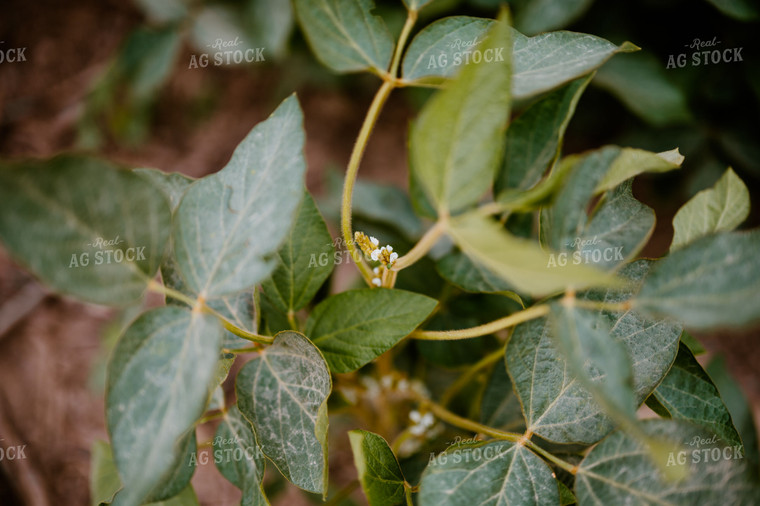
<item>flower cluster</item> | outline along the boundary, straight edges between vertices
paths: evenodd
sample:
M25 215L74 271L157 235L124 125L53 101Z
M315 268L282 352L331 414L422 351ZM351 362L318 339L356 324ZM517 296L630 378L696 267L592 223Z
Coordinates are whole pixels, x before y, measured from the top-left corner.
M374 237L368 237L362 232L357 231L354 236L355 242L359 246L363 253L374 261L379 262L381 266L373 268L374 276L372 280L372 284L378 287L383 286L383 274L386 269L390 269L399 257L398 253L394 252L392 246L388 245L379 248L379 241Z
M423 416L418 410L411 410L408 417L415 423L409 429L410 433L415 436L420 436L426 433L435 423L435 419L431 412L425 413Z

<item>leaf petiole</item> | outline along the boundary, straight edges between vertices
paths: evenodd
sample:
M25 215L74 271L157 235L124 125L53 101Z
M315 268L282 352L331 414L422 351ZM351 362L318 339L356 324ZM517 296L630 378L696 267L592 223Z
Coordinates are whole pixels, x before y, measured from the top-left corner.
M466 329L443 331L416 330L409 335L410 338L424 340L456 340L473 338L491 334L500 330L515 326L521 323L547 315L549 312L549 306L545 304L540 304L486 324Z

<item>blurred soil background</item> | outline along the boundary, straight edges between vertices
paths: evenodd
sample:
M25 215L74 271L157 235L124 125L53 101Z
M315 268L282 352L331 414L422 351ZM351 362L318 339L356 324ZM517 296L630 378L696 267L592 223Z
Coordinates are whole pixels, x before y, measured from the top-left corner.
M635 185L635 195L657 211L658 226L644 254L658 257L666 252L672 235L670 222L676 210L698 190L711 185L730 164L752 189L753 211L747 226L758 227L760 160L760 96L757 23L720 15L710 4L695 2L642 2L636 9L616 6L611 15L600 2L571 25L571 29L604 36L617 43L627 39L656 51L661 75L665 75L668 52L677 53L694 38L717 38L743 47L744 62L697 69L668 69L665 79L687 91L682 106L692 114L688 118L657 120L637 114L602 88L590 88L583 97L568 132L564 151L575 152L611 143L663 150L679 145L688 162L678 174L641 177ZM90 448L95 440L107 439L103 405L104 371L108 348L128 314L50 294L0 249L0 444L4 448L26 444L24 460L0 460L0 505L89 505ZM281 58L243 66L188 68L195 49L185 40L149 107L148 119L136 127L139 135L121 139L117 120L89 149L129 167L150 167L199 177L222 168L240 140L286 96L296 90L305 114L308 189L320 196L327 194L326 171L343 169L378 81L366 76L335 77L319 67L294 28L289 50ZM25 47L26 62L0 64L0 158L45 157L85 147L82 123L93 91L132 31L150 23L143 10L129 0L76 0L72 2L4 0L0 9L0 48ZM403 90L393 94L373 134L359 177L406 187L406 131L426 93ZM697 336L710 353L723 353L728 367L750 400L757 420L760 413L760 354L757 331ZM192 482L203 505L227 505L239 502L239 493L210 465L200 467ZM331 473L342 484L356 476L345 441L331 442ZM453 12L492 17L494 11L488 2L472 2L456 7L457 2L443 1ZM310 503L291 486L273 501L288 505ZM398 23L398 2L379 2L393 29ZM212 438L212 428L199 430L199 442Z

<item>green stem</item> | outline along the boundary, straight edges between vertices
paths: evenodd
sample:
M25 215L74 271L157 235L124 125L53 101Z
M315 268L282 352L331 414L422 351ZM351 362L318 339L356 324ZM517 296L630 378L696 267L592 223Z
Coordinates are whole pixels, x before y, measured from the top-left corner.
M527 321L544 316L549 313L549 305L542 304L518 312L508 316L483 325L465 329L446 331L437 331L417 330L411 333L409 337L416 339L427 340L456 340L473 338L491 334Z
M525 446L534 452L540 455L549 461L573 475L577 474L577 467L555 456L542 448L535 443L528 439L524 441Z
M412 495L413 488L407 481L404 482L405 496L407 506L414 506Z
M412 9L408 10L407 18L400 34L395 50L389 73L392 79L396 79L398 75L398 70L403 52L406 42L417 19L417 11Z
M504 356L506 346L501 346L500 348L482 358L482 359L470 367L451 384L441 396L440 405L447 406L455 395L465 386L483 369L496 362Z
M394 264L392 268L393 271L399 271L413 264L427 254L444 232L446 227L446 221L441 219L425 233L418 243L405 255L399 258Z
M587 300L582 300L573 298L567 303L573 306L589 309L617 312L623 312L630 311L631 307L631 301L626 301L618 303L602 302Z

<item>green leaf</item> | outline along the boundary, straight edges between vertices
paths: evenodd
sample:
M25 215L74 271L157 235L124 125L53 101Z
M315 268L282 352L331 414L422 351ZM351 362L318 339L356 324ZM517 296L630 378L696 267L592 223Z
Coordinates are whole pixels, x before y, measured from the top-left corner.
M713 187L699 192L683 206L678 211L673 219L674 237L670 248L671 252L701 237L715 232L730 231L739 226L749 215L750 207L749 191L740 178L729 168Z
M683 420L708 428L724 442L729 445L741 445L742 441L733 424L728 410L724 404L716 387L686 346L681 344L675 362L670 370L652 394L657 403L649 406L661 416Z
M249 0L246 6L246 12L250 27L249 34L257 46L266 48L267 53L271 53L276 60L283 57L287 50L287 44L294 25L294 15L291 2L274 2L266 0Z
M252 424L260 448L287 479L297 486L310 492L326 494L328 481L327 454L327 400L332 388L330 373L324 359L318 349L301 334L294 332L281 332L275 338L274 343L245 365L238 374L236 381L236 392L240 411Z
M628 180L616 188L606 193L602 202L585 228L582 236L565 246L575 250L572 260L604 268L612 268L635 257L647 243L655 227L655 214L652 209L635 199L632 193L632 181Z
M154 169L141 168L132 170L134 173L142 177L150 182L156 187L161 190L170 202L170 207L172 212L176 211L178 205L187 188L196 180L178 172L168 173Z
M687 424L661 420L647 420L642 422L642 427L652 437L665 438L678 442L677 450L665 453L654 462L645 444L621 431L615 432L591 450L581 463L576 475L575 490L579 504L605 506L616 504L653 504L664 505L717 504L750 505L758 492L741 459L741 452L736 453L733 447L715 447L698 449L689 445L695 438L708 438L707 434ZM685 480L677 481L665 479L660 469L677 466L679 457L688 467L689 474ZM713 450L719 450L716 458L711 457Z
M577 499L570 489L562 482L558 482L559 484L560 500L560 506L568 506L577 503Z
M624 181L643 173L660 173L680 168L684 158L676 148L672 150L656 154L643 150L631 148L621 148L618 156L610 166L597 186L593 193L599 193L616 187Z
M98 506L102 504L110 504L115 493L122 487L120 478L114 462L113 455L110 445L104 441L97 441L93 443L91 454L90 487L91 502L92 506ZM198 506L199 503L188 478L185 482L186 486L178 492L173 492L171 496L163 500L156 499L155 502L150 502L148 506ZM192 462L187 462L187 457L182 463L185 469L191 470L190 475L195 468ZM190 447L193 457L196 450L194 433L192 438L186 438L193 443Z
M522 415L519 399L513 390L511 381L507 372L504 362L498 361L494 367L482 396L480 414L480 422L487 426L513 432L524 431L525 427L525 420Z
M162 480L157 487L152 490L146 502L155 502L166 501L176 496L189 486L197 464L196 460L197 444L195 431L191 430L177 442L175 446L179 451L175 452L175 460L172 466L172 471L170 475Z
M575 111L577 103L592 77L588 76L574 81L544 97L526 110L512 122L508 129L505 153L501 168L497 175L494 186L494 193L498 195L509 189L527 190L535 185L559 155L566 128Z
M263 490L262 483L266 461L258 445L250 423L235 406L225 413L221 423L217 428L213 442L214 460L217 468L223 476L243 492L242 506L257 506L269 504Z
M360 483L370 506L391 506L403 503L405 494L405 480L396 457L386 441L379 435L363 430L351 430L348 434Z
M503 504L525 506L541 506L560 503L557 483L548 465L523 446L508 441L498 441L465 447L453 447L434 458L425 470L420 483L419 502L420 506L448 506L468 504L495 506Z
M77 156L61 156L45 161L26 161L0 164L0 240L14 258L55 290L93 303L123 306L138 300L146 290L149 280L154 276L165 253L171 220L169 205L162 192L138 176L97 159Z
M414 214L414 210L407 194L395 185L380 184L362 180L357 180L354 187L353 206L352 213L356 216L375 222L393 227L410 239L418 237L423 230L423 226L419 218Z
M706 0L718 9L723 14L742 21L747 22L760 19L760 10L757 5L748 0Z
M599 406L591 392L576 377L568 363L570 356L558 351L552 326L542 319L522 324L515 328L506 350L507 369L522 405L528 429L546 439L557 442L590 444L599 440L612 429L612 423ZM602 327L611 329L610 338L623 347L633 366L633 389L636 407L642 403L667 373L676 356L681 328L671 322L646 319L634 312L604 312L595 317ZM621 273L632 281L626 288L618 290L602 290L585 293L581 298L591 301L617 303L628 300L648 271L649 261L640 260L624 268ZM588 369L595 384L608 382L599 369ZM586 340L599 336L580 336ZM599 331L591 329L588 333L595 334Z
M222 328L214 317L177 307L167 306L144 313L128 328L116 346L109 366L106 399L106 416L116 462L125 487L117 494L113 504L134 504L146 499L153 489L172 474L179 443L203 412L209 396L209 386L216 368L221 342Z
M316 56L324 65L337 72L354 72L367 70L377 73L383 73L387 71L391 61L394 45L391 35L382 18L370 13L375 7L373 0L294 0L295 11L304 34Z
M519 10L515 20L516 27L522 32L528 34L534 34L558 29L566 26L583 15L593 2L593 0L533 0Z
M483 216L477 211L449 220L448 232L461 249L469 256L506 280L519 292L534 295L545 295L564 290L568 287L579 289L595 286L607 286L616 284L618 280L612 275L606 274L589 267L568 263L564 266L556 264L552 265L553 254L546 253L534 242L514 237L492 220Z
M507 292L511 290L511 286L504 280L479 263L474 261L462 252L454 252L442 258L437 262L436 267L441 276L451 283L464 290L475 293L496 293Z
M303 152L304 134L302 124L302 112L294 95L283 102L269 118L255 127L236 149L226 167L219 172L203 178L189 187L179 206L175 217L173 235L174 250L181 274L190 289L207 299L237 292L250 287L263 280L275 267L273 256L286 236L303 193L303 177L305 166Z
M504 131L509 117L511 66L509 49L511 45L510 30L505 19L495 24L483 43L483 50L505 48L505 61L465 65L456 80L429 100L412 127L410 135L410 153L411 167L425 192L441 215L455 212L476 204L489 187L503 151Z
M656 154L636 149L608 146L583 155L572 155L562 160L559 171L571 170L551 207L542 209L542 233L550 247L557 250L567 250L578 238L582 237L588 220L586 210L593 195L615 188L625 181L643 172L660 172L677 168L683 158L674 150L666 153Z
M681 343L688 347L688 348L694 356L698 356L706 353L706 350L700 341L686 331L684 331L680 337Z
M414 37L406 50L402 64L402 75L405 82L417 84L432 83L441 83L444 78L453 78L456 74L472 57L474 51L478 50L482 53L484 48L477 48L483 43L489 28L493 26L495 20L466 16L452 16L435 21L424 28ZM508 61L507 47L490 51L496 61ZM477 64L471 63L470 66L491 64L483 63Z
M750 232L723 232L699 239L670 254L658 263L656 267L647 278L633 303L634 307L649 314L667 316L682 321L687 328L698 329L721 327L742 327L760 319L760 297L756 296L760 288L760 258L757 254L760 249L760 229Z
M280 262L271 277L262 284L263 289L275 306L285 313L297 311L307 305L331 273L334 266L334 250L330 233L311 196L306 192L297 210L295 220L284 243L277 254ZM320 262L324 256L328 257L328 262Z
M437 301L426 296L396 289L377 288L353 290L331 296L315 307L306 324L306 333L314 344L319 347L333 372L346 373L360 368L391 348L423 322L436 306Z
M595 85L610 92L632 112L655 127L686 123L692 119L684 92L667 78L665 68L660 60L648 51L634 54L625 54L613 59L601 68L594 79Z

